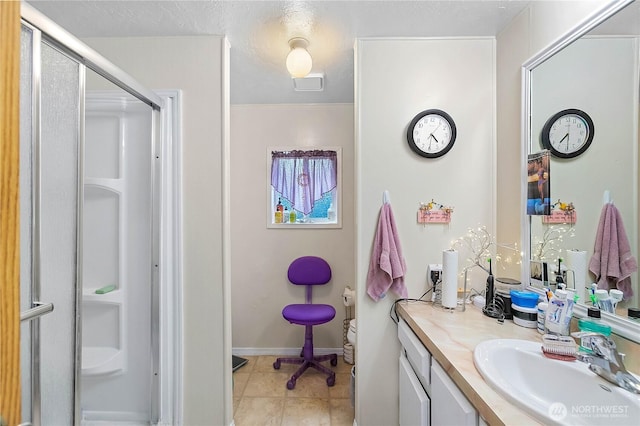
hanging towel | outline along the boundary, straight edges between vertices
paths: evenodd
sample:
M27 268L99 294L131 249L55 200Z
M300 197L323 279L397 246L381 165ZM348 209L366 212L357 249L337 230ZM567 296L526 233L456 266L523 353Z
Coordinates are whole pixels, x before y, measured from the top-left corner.
M406 265L403 257L394 217L389 203L384 203L380 211L379 218L372 250L366 284L367 288L367 293L375 302L384 297L389 290L403 298L407 298L407 291L404 282L404 277L406 270Z
M594 247L594 253L589 262L589 271L595 275L599 289L617 288L623 292L623 299L626 300L633 296L630 274L637 271L637 263L635 258L632 254L619 210L611 203L607 203L602 209Z

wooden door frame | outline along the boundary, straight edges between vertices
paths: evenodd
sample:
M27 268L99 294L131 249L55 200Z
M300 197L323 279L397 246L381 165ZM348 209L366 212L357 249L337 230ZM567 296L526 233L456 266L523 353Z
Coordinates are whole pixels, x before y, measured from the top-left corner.
M19 125L20 1L0 1L0 166L0 420L11 426L20 423L21 409L20 342L19 299L20 288L19 227L20 223L19 208Z

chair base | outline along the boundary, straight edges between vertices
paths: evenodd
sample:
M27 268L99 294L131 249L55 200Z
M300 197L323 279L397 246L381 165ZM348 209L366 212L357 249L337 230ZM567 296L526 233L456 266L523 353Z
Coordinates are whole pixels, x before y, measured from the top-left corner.
M312 367L328 376L326 380L328 387L334 386L335 382L335 372L321 364L320 362L330 360L330 364L333 366L337 366L337 354L329 354L327 355L314 356L310 359L306 359L305 357L295 358L277 358L273 365L274 369L279 370L281 363L290 364L301 364L300 368L295 372L287 382L287 388L290 390L294 389L298 378L310 367Z

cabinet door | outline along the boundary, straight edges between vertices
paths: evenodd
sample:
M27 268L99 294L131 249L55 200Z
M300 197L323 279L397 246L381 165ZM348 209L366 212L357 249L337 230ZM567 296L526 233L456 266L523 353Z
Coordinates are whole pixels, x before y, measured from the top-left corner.
M406 356L428 394L430 391L430 377L431 355L419 339L404 320L400 320L398 327L398 337L405 351Z
M399 370L399 422L400 426L414 426L421 425L430 426L430 400L413 370L404 353L402 353L399 360L400 367Z
M444 370L437 362L433 362L431 374L431 398L434 409L431 414L431 418L434 425L443 426L460 426L464 425L475 426L478 424L478 416L475 409Z

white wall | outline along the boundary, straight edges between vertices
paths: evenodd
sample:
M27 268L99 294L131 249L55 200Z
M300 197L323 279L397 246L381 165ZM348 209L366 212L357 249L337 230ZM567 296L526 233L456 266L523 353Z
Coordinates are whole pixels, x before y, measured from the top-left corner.
M232 420L230 386L230 362L224 351L225 328L229 310L224 305L222 247L222 214L223 184L222 163L225 87L223 77L227 66L223 58L227 49L226 39L218 36L191 37L91 38L83 41L126 71L149 89L181 89L183 93L183 199L184 265L183 269L184 325L184 425L230 424Z
M522 106L521 93L522 79L521 66L531 55L527 45L530 31L530 9L525 9L497 38L497 147L497 202L496 215L497 239L502 243L508 244L517 242L520 249L521 229L520 216L518 208L521 198L521 110ZM518 253L506 272L509 276L519 279L521 266L517 259ZM499 250L502 256L514 256L510 250Z
M314 327L314 344L316 348L342 348L345 311L341 297L344 287L348 285L354 288L355 263L353 158L354 142L353 104L327 104L297 105L234 105L231 109L231 240L232 344L235 354L282 354L281 348L299 350L304 334L304 328L290 324L282 318L281 309L289 303L304 303L304 288L291 285L286 278L287 267L294 258L304 255L317 255L327 260L332 267L332 281L326 286L313 288L314 302L332 304L337 310L335 319L326 325ZM281 228L266 228L269 197L267 193L267 148L293 146L308 149L314 147L342 147L342 166L339 171L342 175L342 229Z
M532 1L528 9L529 28L530 30L527 36L527 47L530 53L529 58L551 43L565 34L578 24L605 5L613 2L616 0L588 0L564 1L553 0L551 1Z
M397 327L388 315L396 296L392 294L376 303L366 295L365 282L383 191L388 189L407 266L406 281L410 298L420 297L427 288L426 273L427 263L442 263L442 251L449 248L452 240L464 235L468 228L483 225L493 232L495 191L495 48L493 39L363 39L356 43L356 176L357 186L356 219L358 224L357 239L357 300L358 306L356 418L359 425L390 425L398 422ZM454 147L448 154L438 159L425 159L414 154L406 142L407 125L415 115L428 108L439 108L449 113L456 122L458 134ZM455 207L450 225L424 225L417 224L417 211L420 203L432 200ZM480 288L484 278L480 274L473 282ZM460 269L465 265L465 256L461 252Z

